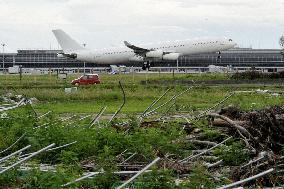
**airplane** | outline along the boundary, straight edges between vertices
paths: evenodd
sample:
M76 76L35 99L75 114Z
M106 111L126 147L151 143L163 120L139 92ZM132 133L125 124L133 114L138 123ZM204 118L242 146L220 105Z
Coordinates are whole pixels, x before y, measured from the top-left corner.
M91 62L99 64L115 64L133 62L144 62L142 69L145 70L150 68L152 61L157 60L173 60L178 61L179 56L185 56L197 54L210 53L219 53L218 58L222 58L220 57L221 51L230 49L237 45L232 39L224 38L209 38L186 40L175 41L169 42L163 42L154 44L140 45L134 45L124 40L124 47L110 48L106 49L94 50L87 49L81 45L73 39L61 29L52 30L52 31L56 38L64 53L59 53L57 57L66 57L75 59L86 62Z

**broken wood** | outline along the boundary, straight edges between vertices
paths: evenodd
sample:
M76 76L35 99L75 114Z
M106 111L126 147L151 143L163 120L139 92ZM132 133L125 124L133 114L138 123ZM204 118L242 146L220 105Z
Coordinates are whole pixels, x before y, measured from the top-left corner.
M97 115L90 123L89 129L90 128L97 123L100 118L105 111L107 107L106 105L105 107L103 107Z
M230 137L226 139L220 143L202 152L198 154L190 156L179 161L179 162L183 163L188 162L188 161L196 158L204 154L205 154L210 151L218 147L233 137Z
M55 145L54 143L50 145L37 151L32 153L32 154L27 157L26 157L15 163L11 165L0 171L0 174L2 174L10 169L11 169L16 166L26 161L42 152L43 152L50 148L54 146Z
M127 181L115 189L121 189L123 188L135 179L142 174L148 169L160 160L159 156L158 158L157 158L152 162L136 174Z
M121 81L119 81L119 85L121 89L123 96L123 102L119 108L114 114L111 118L109 122L110 124L113 120L121 110L124 106L126 102L126 97L124 89L121 83Z
M274 168L272 168L270 169L265 171L258 174L242 180L238 181L228 185L217 188L218 189L225 189L237 186L247 182L258 178L266 175L273 172L274 170Z
M150 106L147 107L141 115L140 118L142 118L146 113L146 112L158 103L171 89L170 87L169 89L168 89L157 99L153 101L150 105Z
M22 138L25 138L23 137L27 134L25 133L21 135L14 143L4 150L0 152L0 154L1 154L7 151L17 144Z

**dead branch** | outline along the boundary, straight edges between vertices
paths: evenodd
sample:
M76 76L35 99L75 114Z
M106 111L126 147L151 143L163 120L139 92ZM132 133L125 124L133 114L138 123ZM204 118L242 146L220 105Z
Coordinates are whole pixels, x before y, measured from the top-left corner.
M244 134L248 137L249 137L253 138L251 134L243 127L237 124L237 123L225 116L217 114L218 113L209 113L206 115L219 118L225 121L238 130L243 134Z
M0 152L0 154L1 154L9 150L10 149L20 141L26 134L25 132L22 136L17 139L14 143L4 150Z
M258 162L266 158L267 156L267 152L263 152L259 154L261 155L255 159L254 159L250 161L246 164L240 167L241 168L243 169L244 168L248 166Z
M103 107L97 115L90 123L89 129L90 128L94 125L97 123L95 122L99 122L98 121L102 115L105 111L107 107L108 106Z
M216 162L211 164L212 163L205 163L205 166L208 168L213 168L218 166L222 164L223 162L223 160L220 160Z
M24 158L10 166L9 166L4 169L0 171L0 175L1 174L14 167L26 161L40 153L45 151L50 148L54 146L55 145L54 143L46 147L41 149L41 150L35 152L28 156L29 157Z
M79 178L73 181L67 183L61 186L64 187L65 187L75 183L83 180L88 178L92 178L94 176L105 173L104 171L99 171L101 172L90 172L85 174L85 176ZM140 172L138 171L115 171L117 172L113 172L113 174L124 175L134 174ZM147 170L144 172L150 172L153 170Z
M40 119L50 114L52 111L48 111L47 113L43 114L42 115L37 118Z
M150 106L147 107L141 115L140 118L144 116L149 109L150 109L160 101L171 89L170 87L169 89L168 89L157 99L152 102Z
M200 120L200 118L204 117L204 114L205 116L208 112L217 107L221 104L223 103L234 95L235 95L235 92L230 92L232 93L228 93L230 94L228 95L222 100L211 107L207 109L198 115L192 118L190 121L191 123L194 119L195 121L196 124L196 121Z
M218 160L219 158L219 157L211 155L206 155L208 156L205 155L200 157L201 158L204 160Z
M14 109L24 105L26 105L26 99L24 98L20 100L16 105L9 107L2 108L1 107L0 112L2 112Z
M193 88L193 86L181 92L180 94L176 95L175 95L170 99L166 102L152 110L144 114L142 117L143 118L147 117L156 113L155 111L163 107L179 97L180 96L187 92L188 91Z
M70 146L77 143L77 141L76 141L66 144L53 148L46 150L47 152L50 151L51 151L63 148Z
M213 126L222 127L227 127L231 125L226 121L222 119L218 118L215 118L212 123ZM242 121L234 120L234 122L238 125L242 125L246 124L246 121Z
M60 121L62 122L67 121L75 117L76 117L76 115L72 115L72 116L65 118L61 119Z
M119 164L121 165L125 163L135 156L137 153L135 153L133 154L121 163Z
M47 152L55 150L64 148L77 143L77 141L75 141L73 142L56 147L52 148L51 148L45 151ZM22 158L23 158L32 154L34 153L27 153L29 154L24 154L19 157Z
M152 162L136 174L127 181L115 189L121 189L123 188L139 176L152 166L160 160L160 157L157 158Z
M124 153L128 151L128 149L125 150L116 156L117 158L121 157Z
M0 159L0 163L7 160L8 159L13 156L18 154L27 149L31 147L31 145L29 145L17 151L12 153L13 154L10 154L7 156Z
M179 162L183 163L188 162L188 161L198 157L214 149L215 148L216 148L221 145L233 137L230 137L226 139L220 143L202 152L198 154L190 156L179 161Z
M83 121L84 120L92 116L93 115L86 115L88 116L84 116L80 118L77 120L67 123L66 127L67 126L68 126L77 122Z
M193 139L188 141L196 144L203 144L209 146L216 146L217 144L217 143L209 141L194 140Z
M121 110L124 106L126 102L126 97L124 89L121 83L121 81L119 81L119 85L123 94L123 102L119 108L114 114L110 120L109 122L110 124L113 120Z
M211 154L211 151L203 150L192 150L192 152L191 150L192 154L196 154L206 152L203 154Z
M241 180L225 186L220 187L217 189L225 189L233 187L247 182L258 178L268 174L274 171L274 168L272 168L270 169L265 171L258 174L245 179Z

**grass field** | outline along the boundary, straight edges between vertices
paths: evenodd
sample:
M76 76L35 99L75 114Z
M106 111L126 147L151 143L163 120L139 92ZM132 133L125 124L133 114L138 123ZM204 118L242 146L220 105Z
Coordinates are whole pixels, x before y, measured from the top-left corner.
M19 81L19 76L0 76L0 94L11 93L24 95L30 98L34 97L38 99L39 103L35 104L34 108L41 113L51 110L57 113L97 113L102 107L107 106L106 113L111 113L115 112L122 102L122 94L117 81L121 81L124 87L126 95L126 104L122 111L124 113L137 113L141 112L156 98L169 88L173 88L164 99L166 100L188 88L191 85L155 84L147 84L145 80L172 80L176 79L191 80L200 80L204 81L209 80L229 80L230 76L226 74L175 74L175 77L171 74L140 74L131 75L133 74L112 75L102 74L100 77L103 84L90 86L79 86L77 92L70 94L64 92L64 87L71 87L70 81L78 76L76 75L69 75L67 81L58 80L55 75L47 76L23 76L22 81ZM284 85L262 85L258 84L242 85L216 85L206 86L201 84L195 86L195 88L178 98L175 106L177 111L188 111L201 110L209 107L221 100L230 92L235 91L246 91L260 89L264 90L267 89L274 91L283 91ZM262 108L268 105L273 105L280 104L284 102L283 96L279 97L273 97L269 94L245 93L247 94L237 94L224 104L238 106L244 109Z

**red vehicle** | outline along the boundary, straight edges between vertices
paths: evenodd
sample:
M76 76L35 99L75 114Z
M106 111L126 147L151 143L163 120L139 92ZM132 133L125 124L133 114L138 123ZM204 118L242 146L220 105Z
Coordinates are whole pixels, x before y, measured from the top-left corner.
M98 74L85 74L87 75L83 75L76 79L72 80L71 84L79 86L77 85L83 85L96 84L100 84L100 80Z

